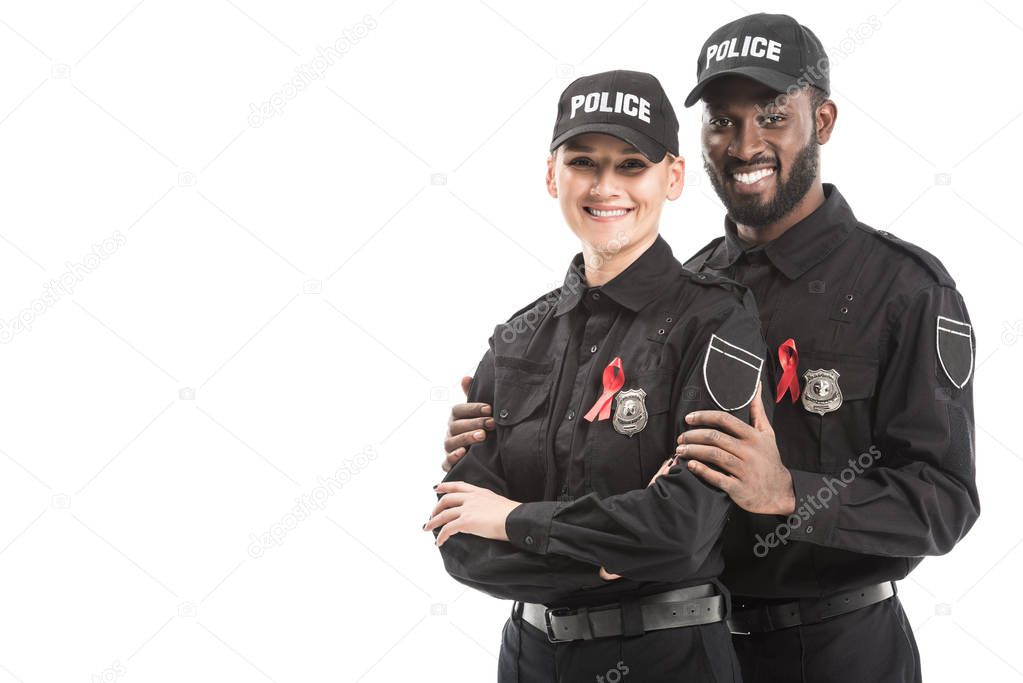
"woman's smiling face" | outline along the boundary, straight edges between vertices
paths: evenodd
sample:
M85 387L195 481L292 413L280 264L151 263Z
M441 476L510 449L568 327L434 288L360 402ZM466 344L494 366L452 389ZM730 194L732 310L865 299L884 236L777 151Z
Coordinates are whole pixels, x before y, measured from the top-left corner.
M580 240L598 252L610 251L627 244L634 245L652 243L656 236L662 207L666 199L674 200L681 194L684 178L684 160L667 155L658 163L654 164L628 142L606 134L593 133L576 136L557 149L548 160L547 184L549 193L558 200L566 222Z

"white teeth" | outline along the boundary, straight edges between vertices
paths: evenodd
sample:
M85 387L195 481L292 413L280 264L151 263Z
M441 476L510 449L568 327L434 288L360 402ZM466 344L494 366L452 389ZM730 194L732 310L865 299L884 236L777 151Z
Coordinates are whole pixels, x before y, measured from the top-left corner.
M743 173L733 174L733 178L737 181L743 184L751 184L756 182L763 178L774 174L774 168L769 168L767 169L763 169L750 173Z
M603 211L594 209L587 207L585 211L596 217L617 217L626 215L629 211L625 209Z

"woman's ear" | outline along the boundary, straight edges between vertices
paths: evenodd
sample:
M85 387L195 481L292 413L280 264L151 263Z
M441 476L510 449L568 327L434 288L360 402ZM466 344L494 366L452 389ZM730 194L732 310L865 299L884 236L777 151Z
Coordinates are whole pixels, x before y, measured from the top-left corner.
M555 169L557 150L548 157L547 166L546 183L548 192L551 197L557 199L558 197L558 192Z
M679 156L672 159L668 169L669 181L666 197L669 200L673 201L679 198L683 190L685 179L685 161L683 157Z

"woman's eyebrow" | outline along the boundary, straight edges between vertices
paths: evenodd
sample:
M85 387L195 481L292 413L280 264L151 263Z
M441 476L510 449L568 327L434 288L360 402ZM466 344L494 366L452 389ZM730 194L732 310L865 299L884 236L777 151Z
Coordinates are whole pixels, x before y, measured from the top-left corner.
M568 142L565 147L566 151L575 151L592 153L594 151L593 148L588 147L584 145L574 142Z
M578 143L570 142L565 145L565 151L592 153L596 150L592 148ZM639 154L639 150L632 146L628 146L619 150L619 153L624 155Z

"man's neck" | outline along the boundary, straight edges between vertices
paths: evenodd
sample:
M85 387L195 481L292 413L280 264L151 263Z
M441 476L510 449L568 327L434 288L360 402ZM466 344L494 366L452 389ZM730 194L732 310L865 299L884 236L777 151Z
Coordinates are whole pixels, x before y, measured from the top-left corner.
M789 229L803 220L823 204L826 198L824 194L823 185L818 179L800 201L789 212L773 223L755 228L743 225L737 224L737 234L745 242L755 245L762 245L777 239Z

